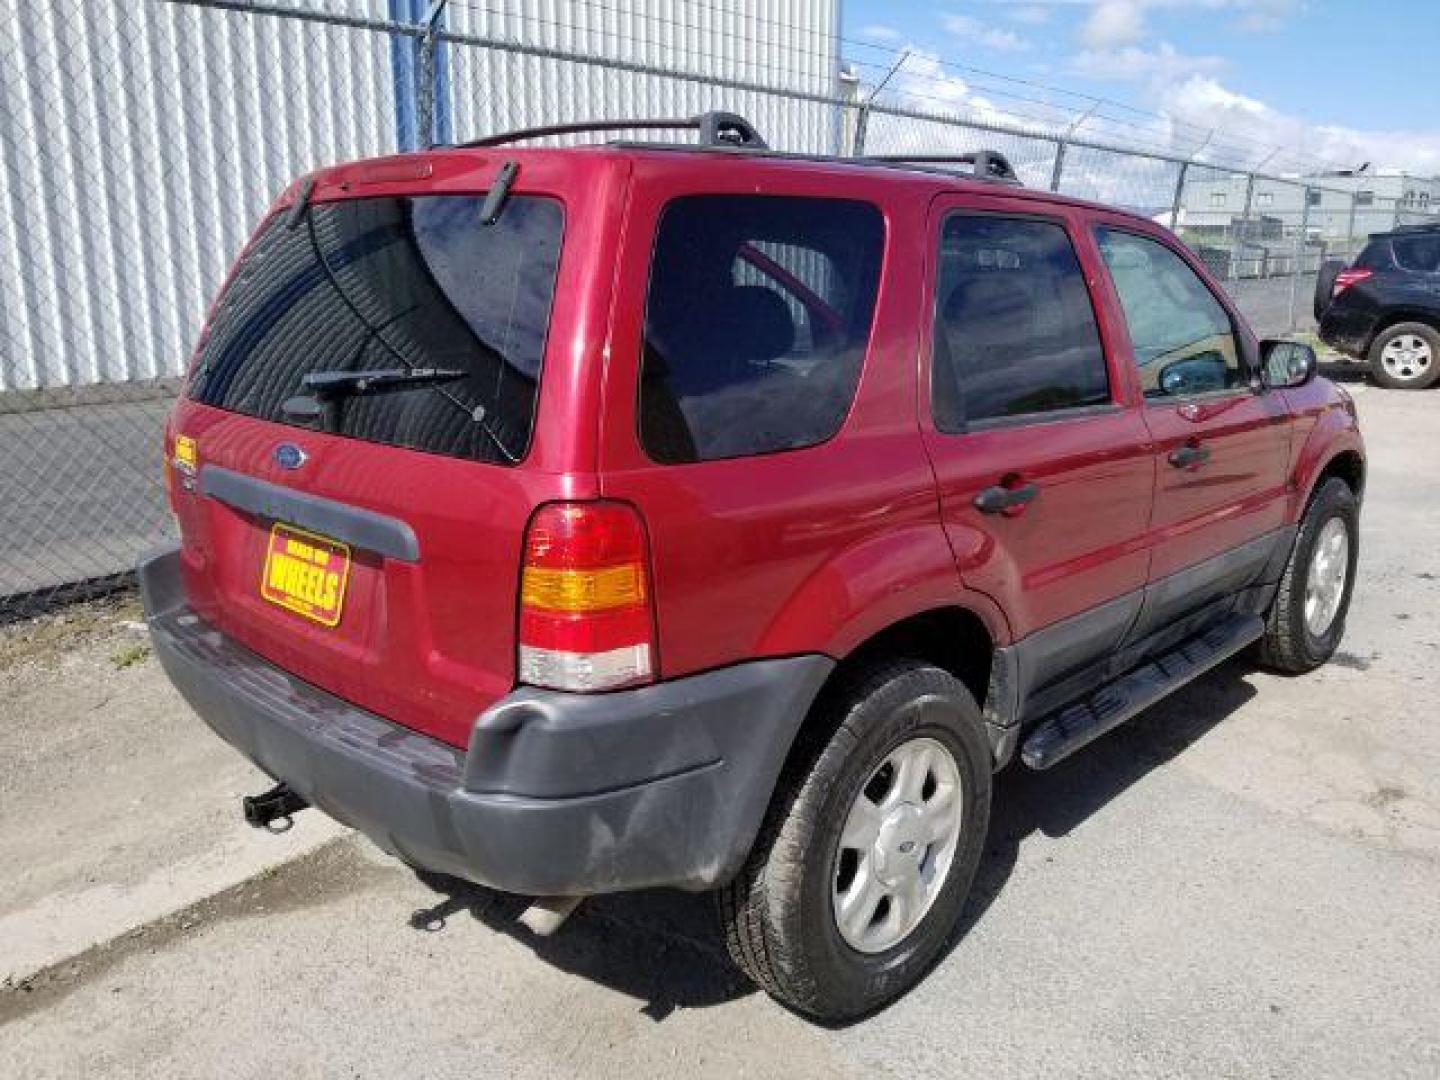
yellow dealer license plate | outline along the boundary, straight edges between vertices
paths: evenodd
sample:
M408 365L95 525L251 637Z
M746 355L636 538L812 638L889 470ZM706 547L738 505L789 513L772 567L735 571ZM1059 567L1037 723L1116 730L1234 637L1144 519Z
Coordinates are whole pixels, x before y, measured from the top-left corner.
M325 626L334 627L339 623L351 562L350 548L344 543L281 523L275 523L270 533L260 589L263 598Z

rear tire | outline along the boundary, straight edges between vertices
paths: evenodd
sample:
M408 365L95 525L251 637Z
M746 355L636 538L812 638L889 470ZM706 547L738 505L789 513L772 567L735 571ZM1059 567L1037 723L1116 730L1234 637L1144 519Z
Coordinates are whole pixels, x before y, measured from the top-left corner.
M938 957L954 927L978 867L988 829L993 761L977 704L961 682L943 670L917 661L894 661L859 671L826 696L809 734L795 749L748 862L734 881L717 892L717 912L734 963L773 997L810 1017L833 1022L861 1016L893 1000L914 985ZM870 913L848 916L842 931L839 915L849 897ZM856 888L862 868L875 888ZM916 760L914 767L891 763Z
M1318 268L1313 303L1313 311L1316 322L1320 321L1333 299L1334 285L1340 271L1347 265L1343 260L1332 259L1323 261Z
M1328 662L1342 639L1354 584L1358 552L1358 505L1353 491L1343 479L1327 478L1314 494L1304 516L1278 590L1267 615L1265 632L1258 645L1259 660L1267 667L1286 674L1304 674ZM1337 595L1325 590L1336 585L1335 576L1343 572ZM1336 540L1342 530L1344 539Z
M1426 389L1440 379L1440 331L1425 323L1405 322L1387 328L1377 335L1368 352L1368 359L1374 378L1379 385L1391 389Z

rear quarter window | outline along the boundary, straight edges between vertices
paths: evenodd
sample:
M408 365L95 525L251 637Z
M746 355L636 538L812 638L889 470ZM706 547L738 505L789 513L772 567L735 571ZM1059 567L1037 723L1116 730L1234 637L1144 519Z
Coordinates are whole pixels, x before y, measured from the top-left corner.
M1440 272L1440 234L1397 237L1392 238L1391 245L1396 264L1402 270L1425 273L1433 273Z
M728 195L680 197L665 208L658 228L649 278L639 396L639 435L645 451L657 462L674 464L769 453L815 445L835 435L847 414L856 390L873 319L883 249L884 225L879 211L868 203L820 198Z

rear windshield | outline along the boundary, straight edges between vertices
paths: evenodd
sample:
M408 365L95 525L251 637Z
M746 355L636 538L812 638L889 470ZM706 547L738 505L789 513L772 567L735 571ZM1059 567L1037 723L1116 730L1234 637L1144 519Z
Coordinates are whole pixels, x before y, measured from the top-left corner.
M199 350L190 395L199 402L266 420L332 430L340 435L442 454L512 465L522 459L529 444L561 243L564 215L558 202L542 197L513 196L492 224L481 224L482 196L425 196L352 199L314 205L293 224L286 212L272 217L250 247L215 311ZM316 397L302 382L308 374L378 371L400 373L379 392L329 394L323 417L304 417L304 400Z
M661 463L681 463L758 454L810 446L830 438L840 427L854 396L871 327L883 248L883 219L873 204L836 199L728 195L683 197L668 204L659 225L650 274L640 398L640 436L647 453Z

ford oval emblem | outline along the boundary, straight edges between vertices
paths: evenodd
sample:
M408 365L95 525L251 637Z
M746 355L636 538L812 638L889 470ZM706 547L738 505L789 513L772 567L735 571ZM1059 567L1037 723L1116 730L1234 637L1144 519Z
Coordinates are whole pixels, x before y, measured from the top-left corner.
M296 470L303 466L308 459L308 455L298 445L287 442L278 445L273 452L273 458L280 467L289 470Z

